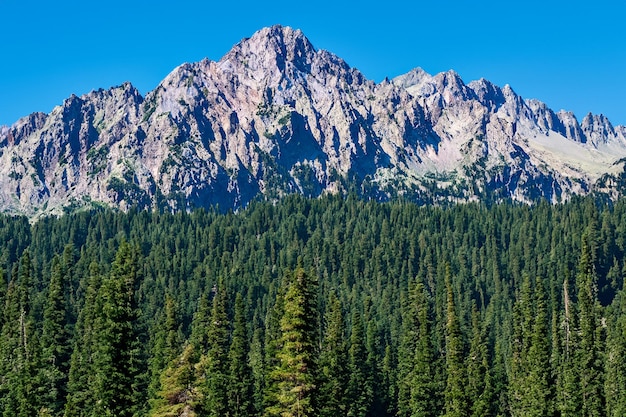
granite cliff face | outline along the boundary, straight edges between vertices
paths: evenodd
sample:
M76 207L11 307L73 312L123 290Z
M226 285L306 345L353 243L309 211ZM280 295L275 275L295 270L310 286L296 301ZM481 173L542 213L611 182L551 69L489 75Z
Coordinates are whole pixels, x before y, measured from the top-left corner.
M156 89L143 96L130 84L69 98L49 114L35 113L0 131L0 207L1 211L35 216L102 204L126 209L132 206L177 210L217 205L223 208L240 208L255 199L274 199L293 192L314 196L326 192L354 191L381 201L399 195L424 203L430 202L511 199L528 202L543 198L556 202L575 194L602 192L615 199L620 193L626 155L626 127L614 127L604 116L587 115L580 124L571 113L555 113L538 100L524 100L509 87L499 88L483 79L466 84L452 71L432 76L419 69L389 81L374 83L332 53L316 49L299 30L278 26L263 29L236 45L220 60L183 64L170 73Z

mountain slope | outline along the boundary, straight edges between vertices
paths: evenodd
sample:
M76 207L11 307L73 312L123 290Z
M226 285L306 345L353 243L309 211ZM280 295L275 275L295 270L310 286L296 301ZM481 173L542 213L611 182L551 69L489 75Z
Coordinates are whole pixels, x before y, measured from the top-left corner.
M223 208L238 208L257 198L276 198L296 191L307 195L354 190L370 198L386 199L400 194L421 202L511 198L525 202L545 197L553 202L597 190L619 196L614 185L623 169L626 155L626 127L613 127L605 117L588 115L579 124L571 113L555 113L537 100L524 101L508 86L500 88L483 79L466 84L452 71L432 76L419 69L377 85L332 53L316 49L301 32L287 27L275 26L263 29L233 47L219 62L207 60L179 66L144 98L130 84L71 97L47 115L35 113L0 131L0 210L33 216L95 204L175 210L219 204Z

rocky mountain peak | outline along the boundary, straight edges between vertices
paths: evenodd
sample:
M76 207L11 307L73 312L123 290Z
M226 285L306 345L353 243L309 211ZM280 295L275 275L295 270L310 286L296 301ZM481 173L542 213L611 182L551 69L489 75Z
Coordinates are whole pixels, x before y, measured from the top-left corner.
M584 131L603 130L605 134L614 134L614 129L610 121L603 114L595 115L589 113L582 119L581 126Z
M554 112L538 100L523 100L509 85L501 88L484 79L466 84L454 70L432 75L419 68L386 82L374 83L333 53L315 48L300 30L272 25L237 43L222 59L181 64L144 98L130 83L80 96L71 96L49 114L35 113L0 131L0 209L36 216L98 203L123 208L134 207L181 210L218 204L223 208L239 208L258 198L274 199L295 191L309 196L354 190L368 197L382 200L401 195L422 203L511 198L528 202L541 198L557 201L592 191L601 176L606 190L607 176L620 174L618 160L626 156L626 127L613 127L604 116L587 116L580 125L572 113Z
M12 125L11 127L5 126L0 127L0 147L5 145L14 146L18 144L24 138L29 136L43 127L48 117L45 113L40 112L36 112L21 118Z
M417 67L404 74L396 77L392 80L394 84L405 89L415 86L421 85L426 82L432 80L432 76L420 67Z
M116 86L106 90L101 88L97 90L92 91L86 95L86 99L101 100L105 99L109 97L114 97L116 100L121 101L141 102L143 98L138 90L129 82L126 82L119 86Z
M615 129L607 117L601 114L595 115L588 113L583 119L581 123L581 129L589 140L596 146L618 142L621 140L620 131L619 129Z
M300 30L296 30L286 26L275 25L258 31L251 38L245 38L236 45L220 60L220 64L224 70L239 73L243 69L252 73L273 72L289 73L295 70L306 73L310 71L310 66L316 51L311 43Z
M470 82L468 85L474 92L479 101L491 111L495 111L496 110L505 103L506 99L502 89L501 89L489 81L483 78Z
M582 143L586 143L587 139L575 115L571 112L563 110L561 110L556 114L561 123L561 129L558 131L567 138L576 142Z
M534 115L534 118L539 128L543 129L543 131L547 133L551 131L559 132L561 134L565 136L565 130L562 122L552 110L544 103L535 99L526 100L526 103Z
M448 104L458 100L467 100L473 97L473 91L466 86L458 73L453 70L449 70L438 74L433 77L433 81L437 86L439 91L443 92L445 103Z

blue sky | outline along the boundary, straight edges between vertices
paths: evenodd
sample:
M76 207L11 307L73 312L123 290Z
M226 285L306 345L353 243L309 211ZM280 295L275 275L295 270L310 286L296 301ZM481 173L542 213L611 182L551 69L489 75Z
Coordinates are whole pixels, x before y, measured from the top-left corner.
M567 1L430 1L341 2L324 0L311 2L292 1L192 1L180 2L117 0L102 2L68 1L62 2L0 0L0 124L10 125L19 118L35 111L49 112L73 93L80 95L99 88L108 88L130 80L144 95L153 88L177 65L207 58L217 61L236 43L262 27L279 24L301 29L317 48L332 51L375 81L402 74L418 66L432 74L454 68L466 82L483 77L501 86L508 84L524 98L537 98L555 110L566 109L574 112L580 121L588 112L605 114L616 125L626 125L626 38L624 24L626 5L625 0Z

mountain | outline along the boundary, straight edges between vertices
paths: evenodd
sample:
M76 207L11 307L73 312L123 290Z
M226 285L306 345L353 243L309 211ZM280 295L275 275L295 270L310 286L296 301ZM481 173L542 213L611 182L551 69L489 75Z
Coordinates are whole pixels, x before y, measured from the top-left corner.
M68 98L49 114L35 113L0 131L0 211L37 216L95 205L108 205L127 209L132 206L177 210L218 205L224 209L241 207L256 199L274 199L293 192L308 195L352 191L380 201L402 195L420 203L457 201L513 199L529 203L543 198L556 203L574 195L598 192L617 199L626 188L626 126L614 127L606 117L589 114L579 123L571 112L554 112L538 100L524 100L507 85L501 88L483 79L466 84L452 71L430 76L419 68L392 80L375 83L332 53L316 49L300 31L278 25L263 29L234 46L221 60L186 63L176 68L145 98L130 84Z

